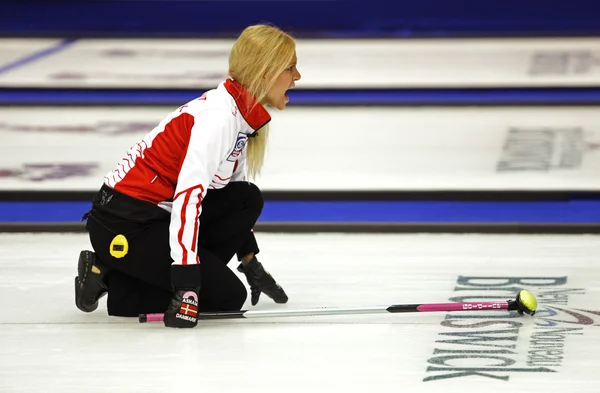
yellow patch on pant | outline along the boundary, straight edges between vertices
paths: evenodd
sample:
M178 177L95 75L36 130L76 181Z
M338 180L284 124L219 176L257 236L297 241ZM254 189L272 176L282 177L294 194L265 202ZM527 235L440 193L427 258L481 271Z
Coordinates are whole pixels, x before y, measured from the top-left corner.
M118 234L120 235L115 236L111 242L109 251L112 256L116 258L121 258L125 256L128 252L129 245L127 240L124 235Z

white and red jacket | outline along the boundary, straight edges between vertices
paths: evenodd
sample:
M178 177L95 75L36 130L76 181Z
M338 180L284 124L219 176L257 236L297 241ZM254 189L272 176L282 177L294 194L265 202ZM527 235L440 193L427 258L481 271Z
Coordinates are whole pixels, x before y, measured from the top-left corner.
M249 95L240 84L228 78L215 89L207 91L199 98L189 102L171 113L155 128L130 149L127 154L105 178L105 185L132 197L155 204L172 213L169 227L171 256L175 264L187 265L200 263L196 252L199 221L203 199L208 189L224 188L230 181L246 181L246 144L248 136L269 122L271 118L268 112ZM247 110L249 101L252 109Z

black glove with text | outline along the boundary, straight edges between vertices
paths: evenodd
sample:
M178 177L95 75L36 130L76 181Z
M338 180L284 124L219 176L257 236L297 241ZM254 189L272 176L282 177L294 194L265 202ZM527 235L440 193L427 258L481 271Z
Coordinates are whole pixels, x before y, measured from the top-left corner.
M251 303L253 306L257 304L261 293L263 293L272 299L277 303L285 303L288 301L288 297L282 288L264 268L262 264L254 256L251 261L246 265L240 264L237 270L245 275L250 286L251 292Z
M200 275L200 264L195 265L172 265L171 270L171 280L173 288L173 295L170 303L164 314L164 325L167 327L184 328L192 328L197 325L198 303L198 298L201 286Z

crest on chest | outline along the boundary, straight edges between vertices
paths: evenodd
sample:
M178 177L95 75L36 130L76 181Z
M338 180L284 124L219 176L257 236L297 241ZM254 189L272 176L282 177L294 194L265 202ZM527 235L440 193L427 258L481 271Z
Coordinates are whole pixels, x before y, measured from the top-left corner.
M234 146L232 151L229 156L228 155L227 161L233 162L237 161L237 160L241 154L247 142L248 138L246 134L239 132Z

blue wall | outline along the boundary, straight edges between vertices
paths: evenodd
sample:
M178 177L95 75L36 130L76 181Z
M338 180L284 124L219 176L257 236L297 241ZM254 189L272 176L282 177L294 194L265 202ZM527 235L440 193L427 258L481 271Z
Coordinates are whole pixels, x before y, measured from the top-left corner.
M464 201L460 202L454 201L267 201L259 222L264 223L282 222L295 223L434 223L456 224L460 223L483 224L512 224L516 223L537 224L596 224L600 222L600 200L579 200L575 199L570 201ZM0 223L76 223L91 208L91 202L68 201L28 202L0 201Z
M478 0L443 0L383 1L375 0L335 1L213 1L207 0L173 1L158 0L152 1L22 1L0 2L0 35L90 35L113 36L118 35L201 36L234 35L247 25L267 21L298 35L339 36L454 36L477 35L575 35L600 34L600 0L549 1L533 0Z

